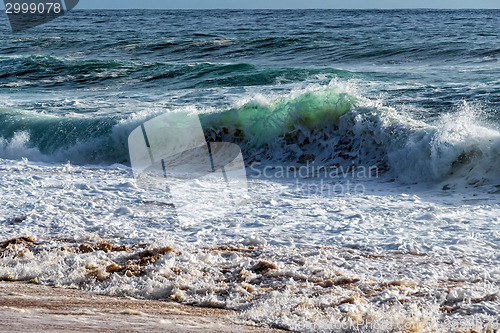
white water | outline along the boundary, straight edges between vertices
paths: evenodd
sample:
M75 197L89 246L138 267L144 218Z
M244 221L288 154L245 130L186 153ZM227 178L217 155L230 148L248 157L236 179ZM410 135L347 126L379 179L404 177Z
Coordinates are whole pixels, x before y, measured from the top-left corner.
M444 189L445 182L408 185L390 181L389 177L371 178L307 179L270 179L250 177L249 186L251 200L223 218L194 225L180 225L173 220L166 193L147 191L136 187L129 168L119 165L98 168L2 160L0 171L0 234L4 239L26 235L37 237L36 246L25 249L23 245L14 246L0 256L0 276L10 279L29 280L36 278L39 283L73 286L104 294L175 300L187 303L241 309L241 318L306 332L331 331L340 320L358 320L362 331L384 331L389 324L397 330L405 325L459 325L460 329L494 327L499 312L500 208L496 186ZM106 272L106 267L114 263L124 265L146 248L170 246L183 254L168 253L157 261L142 268L144 274L137 276ZM102 239L136 248L129 252L73 252L83 243L93 244ZM260 260L277 266L267 272L252 271ZM334 183L338 184L336 193L328 193ZM220 245L230 245L237 248L216 248Z

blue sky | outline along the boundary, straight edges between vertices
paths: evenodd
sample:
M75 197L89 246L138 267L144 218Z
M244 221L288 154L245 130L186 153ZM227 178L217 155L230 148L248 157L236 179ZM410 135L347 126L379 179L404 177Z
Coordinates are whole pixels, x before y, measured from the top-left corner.
M138 0L80 0L79 8L500 8L500 0L414 0L410 1L392 0L245 0Z
M493 8L500 9L500 0L414 0L410 1L392 0L81 0L77 7L81 9L120 8L163 8L167 9L180 8L192 9L195 8L344 8L348 9L357 8L446 8L454 9L459 8ZM0 4L0 8L4 8L3 1Z

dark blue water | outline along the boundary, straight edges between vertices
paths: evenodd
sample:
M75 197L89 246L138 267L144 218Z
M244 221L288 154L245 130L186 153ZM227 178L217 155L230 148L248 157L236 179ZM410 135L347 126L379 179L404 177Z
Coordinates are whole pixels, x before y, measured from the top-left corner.
M22 33L12 34L7 25L6 16L2 16L0 83L2 87L24 79L32 83L21 87L28 89L74 90L95 87L118 88L122 91L140 88L146 90L161 87L165 90L202 88L262 86L276 84L277 77L282 82L301 82L314 75L364 78L372 81L412 83L420 87L397 92L388 87L382 90L411 99L419 99L420 104L433 108L432 100L439 100L447 106L462 98L480 99L496 104L499 97L491 94L497 90L499 45L500 12L492 10L456 11L402 10L388 11L291 10L269 11L169 11L129 10L125 11L75 11L51 23ZM15 91L2 89L7 94Z
M270 148L276 140L286 138L286 144L299 146L302 152L280 151L280 157L298 163L318 157L319 151L310 152L312 143L319 150L332 145L324 137L335 138L335 144L342 149L321 157L322 163L337 162L337 157L353 151L363 151L357 161L390 164L387 137L399 132L397 147L406 145L415 131L400 119L411 119L432 126L445 113L471 112L486 127L496 129L500 102L500 14L494 10L253 10L203 10L189 11L123 10L113 11L78 10L47 24L21 33L11 34L6 15L0 18L0 136L3 147L1 157L20 158L24 149L34 148L40 152L35 159L81 163L128 163L127 136L140 123L163 112L194 110L200 113L228 113L234 115L224 120L206 119L206 134L219 139L226 134L224 139L240 143L249 160L277 156ZM353 127L356 119L351 108L373 123L362 135L351 128L343 131L337 117L348 113ZM270 113L271 123L248 124L253 109L260 119ZM385 107L398 114L392 128L388 128ZM12 142L22 134L23 141L18 154ZM478 147L457 148L457 157L462 153L468 154ZM309 119L299 128L289 124L299 119ZM374 126L385 133L385 139L377 139ZM350 105L337 109L337 102L345 98ZM263 138L267 126L271 126L272 136ZM236 132L240 139L230 140Z

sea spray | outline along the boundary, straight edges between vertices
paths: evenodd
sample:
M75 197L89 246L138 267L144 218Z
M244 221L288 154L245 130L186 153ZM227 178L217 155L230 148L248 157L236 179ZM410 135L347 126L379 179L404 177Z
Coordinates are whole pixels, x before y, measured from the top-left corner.
M500 172L499 156L500 134L496 129L487 127L476 115L478 108L465 104L455 112L444 113L435 121L416 120L395 109L351 93L341 86L330 85L325 87L315 87L269 99L255 98L233 108L208 112L198 111L207 140L230 142L240 145L247 165L257 162L267 165L301 166L311 162L319 167L341 166L347 169L350 165L374 167L381 172L390 171L396 179L404 183L412 183L424 181L441 181L449 177L461 178L469 185L479 185L493 182ZM14 159L25 157L35 161L70 162L78 164L100 164L129 163L127 139L130 132L146 120L153 118L160 111L139 113L126 116L104 116L89 118L82 116L47 115L13 109L0 109L0 157Z

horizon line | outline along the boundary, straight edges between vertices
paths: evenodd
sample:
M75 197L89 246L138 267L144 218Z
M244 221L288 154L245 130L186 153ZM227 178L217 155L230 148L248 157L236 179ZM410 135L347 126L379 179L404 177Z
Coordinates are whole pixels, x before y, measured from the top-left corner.
M500 10L500 8L472 8L468 7L460 8L429 8L424 7L420 8L75 8L72 10L243 10L241 11L250 10Z
M307 8L230 8L226 7L220 8L139 8L135 7L119 8L77 8L72 9L75 10L239 10L243 11L248 10L500 10L500 8L473 8L469 7L457 8L436 8L430 7L400 8L327 8L323 7ZM2 3L0 6L0 10L6 12Z

